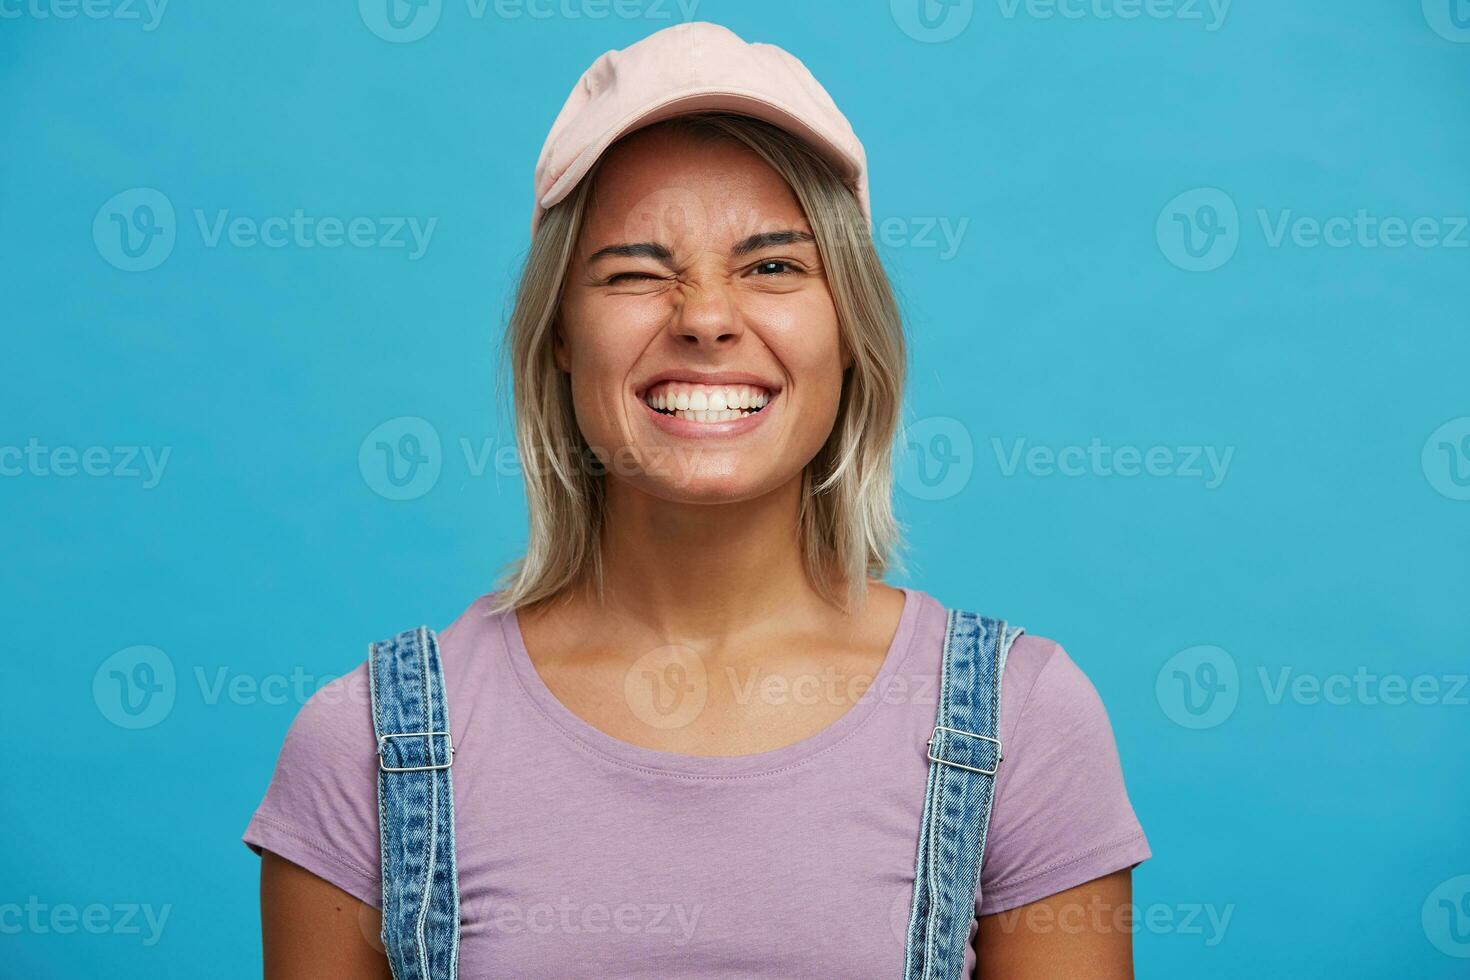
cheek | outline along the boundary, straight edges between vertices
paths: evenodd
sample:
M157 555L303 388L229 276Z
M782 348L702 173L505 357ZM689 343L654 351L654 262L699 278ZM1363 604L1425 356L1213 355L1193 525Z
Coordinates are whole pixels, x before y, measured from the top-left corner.
M829 298L824 295L800 304L791 304L771 312L764 322L763 337L797 384L807 387L811 396L840 387L843 372L841 343L836 312Z
M623 295L563 304L562 316L569 363L574 374L600 378L620 373L625 380L649 343L667 323L670 315L671 301L664 297Z
M589 443L606 444L609 436L615 434L621 425L618 402L620 388L618 382L619 375L615 366L603 358L593 357L585 350L572 358L572 378L571 389L573 406L578 425Z
M572 401L578 424L588 442L595 445L621 444L620 434L626 423L626 388L638 359L648 342L647 317L630 316L631 310L600 310L583 306L566 312L566 364L570 368Z

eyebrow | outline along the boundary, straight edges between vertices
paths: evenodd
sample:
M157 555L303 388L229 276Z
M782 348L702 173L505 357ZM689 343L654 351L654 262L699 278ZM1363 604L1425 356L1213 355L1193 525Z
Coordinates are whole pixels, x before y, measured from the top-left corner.
M814 235L794 229L753 234L736 244L731 250L731 257L739 257L766 248L792 244L815 243ZM668 264L672 262L673 256L669 248L657 242L611 244L595 251L586 259L589 265L605 258L615 257L636 258L650 258Z
M731 250L731 255L737 257L766 248L784 245L803 243L815 243L815 237L810 233L794 230L779 231L760 233L750 236L739 243Z

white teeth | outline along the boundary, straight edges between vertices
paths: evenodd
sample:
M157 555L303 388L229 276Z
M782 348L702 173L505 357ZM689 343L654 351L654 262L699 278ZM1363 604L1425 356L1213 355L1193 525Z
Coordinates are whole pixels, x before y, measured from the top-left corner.
M645 393L644 399L652 408L690 420L704 422L721 422L744 417L765 406L770 401L771 393L762 387L745 385L699 385L686 382L670 382L656 386Z
M692 421L705 422L720 422L733 420L752 414L752 410L727 409L723 410L681 410L674 413L677 417Z

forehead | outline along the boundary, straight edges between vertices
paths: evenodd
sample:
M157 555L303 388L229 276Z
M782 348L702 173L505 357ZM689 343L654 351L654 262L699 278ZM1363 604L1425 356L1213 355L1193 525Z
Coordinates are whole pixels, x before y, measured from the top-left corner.
M584 220L579 250L583 255L609 244L652 241L678 248L726 248L757 233L792 229L811 231L795 193L777 171L746 145L730 139L706 139L655 128L636 132L608 150L597 173Z

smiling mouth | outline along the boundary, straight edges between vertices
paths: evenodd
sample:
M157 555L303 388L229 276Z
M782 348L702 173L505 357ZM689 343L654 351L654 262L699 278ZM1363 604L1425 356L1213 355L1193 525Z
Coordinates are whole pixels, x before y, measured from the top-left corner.
M653 386L642 394L642 401L658 413L695 422L712 423L731 421L756 414L763 410L777 393L758 385L707 385L684 382L666 382Z

